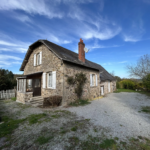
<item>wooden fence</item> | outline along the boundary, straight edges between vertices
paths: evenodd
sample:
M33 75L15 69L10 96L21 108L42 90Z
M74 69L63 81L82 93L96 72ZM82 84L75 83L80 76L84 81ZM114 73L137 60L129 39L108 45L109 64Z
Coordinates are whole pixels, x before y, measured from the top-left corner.
M0 92L0 99L9 99L13 97L15 97L16 93L16 89L10 89L12 90L8 90L4 91L5 90L1 91Z

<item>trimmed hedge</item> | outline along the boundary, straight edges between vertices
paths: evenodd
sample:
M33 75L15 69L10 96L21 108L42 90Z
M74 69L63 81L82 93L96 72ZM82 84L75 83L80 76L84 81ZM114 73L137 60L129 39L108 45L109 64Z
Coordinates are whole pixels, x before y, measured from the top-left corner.
M48 97L46 97L44 99L43 106L60 106L60 105L62 101L62 96L56 95Z

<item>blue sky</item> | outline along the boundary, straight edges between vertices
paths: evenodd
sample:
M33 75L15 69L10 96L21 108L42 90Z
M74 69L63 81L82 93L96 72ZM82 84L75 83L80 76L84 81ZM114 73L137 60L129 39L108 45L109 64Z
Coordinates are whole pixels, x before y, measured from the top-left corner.
M134 63L144 54L149 54L150 48L150 0L79 0L29 0L0 0L0 67L6 69L10 70L14 73L24 73L19 71L19 69L26 53L28 46L39 39L46 39L71 50L77 53L79 39L82 38L86 47L91 50L86 54L86 58L103 66L109 72L114 71L116 76L125 77L129 77L125 65Z

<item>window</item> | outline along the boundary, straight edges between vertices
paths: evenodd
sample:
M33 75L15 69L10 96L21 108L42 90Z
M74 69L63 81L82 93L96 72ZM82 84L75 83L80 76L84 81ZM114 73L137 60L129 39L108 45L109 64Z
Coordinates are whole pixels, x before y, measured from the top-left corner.
M97 86L97 75L95 74L90 74L90 86Z
M37 65L40 65L40 53L38 53L37 56Z
M47 86L48 88L52 88L53 87L52 84L52 72L49 72L47 75L47 81L48 79L47 84L48 82Z
M24 92L25 90L24 85L25 79L19 79L18 82L18 91L20 92Z
M32 79L27 79L27 92L31 92L33 90L32 85Z
M56 88L56 71L52 71L48 73L47 74L47 88L57 89ZM43 81L43 85L44 85L46 84L44 83L45 81ZM44 78L42 79L44 80ZM43 74L43 76L44 76L44 75ZM45 86L43 86L43 87L44 87Z
M42 52L39 53L35 54L34 55L34 66L42 64Z
M92 86L95 86L96 85L95 78L95 74L92 74Z

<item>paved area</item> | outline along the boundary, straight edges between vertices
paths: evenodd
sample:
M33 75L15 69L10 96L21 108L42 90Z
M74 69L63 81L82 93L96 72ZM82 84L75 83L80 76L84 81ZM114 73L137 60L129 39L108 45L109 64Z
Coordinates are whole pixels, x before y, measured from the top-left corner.
M150 138L150 114L147 114L143 112L140 112L142 106L150 106L150 98L145 95L137 93L113 93L109 94L105 97L101 99L92 101L92 103L86 106L81 107L71 107L66 109L72 112L75 112L78 116L90 119L93 124L100 126L105 127L110 130L110 133L112 137L117 137L121 139L126 139L126 137L132 137L141 136L145 137Z

